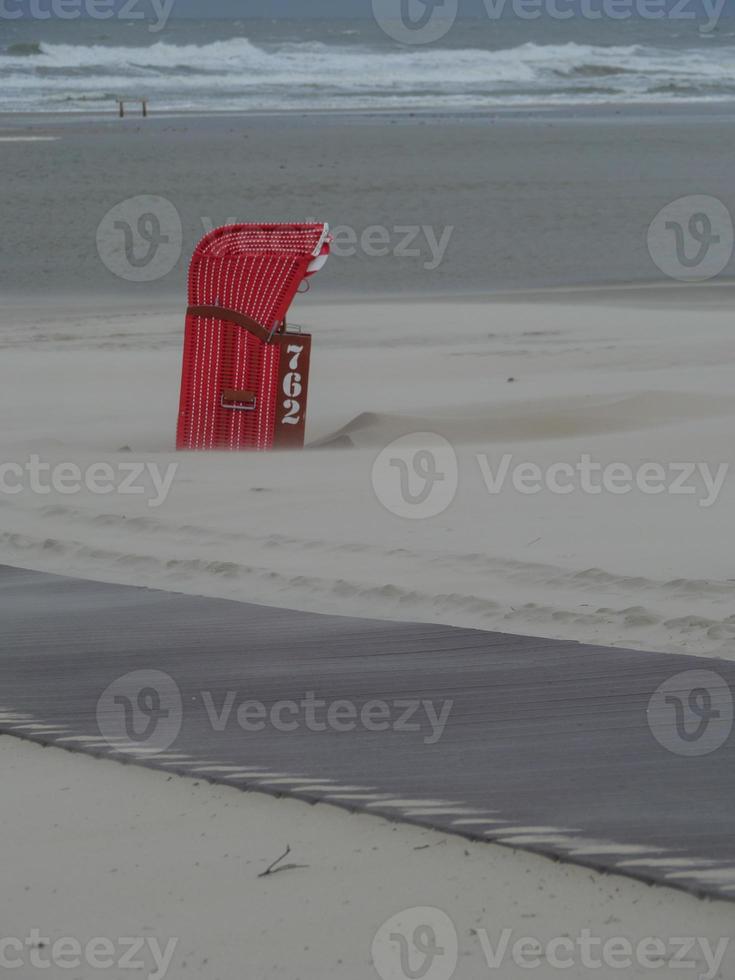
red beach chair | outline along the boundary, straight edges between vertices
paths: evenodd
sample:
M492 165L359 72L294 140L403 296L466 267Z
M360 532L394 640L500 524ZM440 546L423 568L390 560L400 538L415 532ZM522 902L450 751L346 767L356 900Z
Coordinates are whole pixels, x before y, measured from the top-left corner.
M325 223L307 224L239 224L219 228L206 235L196 247L190 264L180 403L177 432L177 449L264 449L303 446L311 343L310 335L287 330L286 314L302 280L320 269L326 260L331 240Z

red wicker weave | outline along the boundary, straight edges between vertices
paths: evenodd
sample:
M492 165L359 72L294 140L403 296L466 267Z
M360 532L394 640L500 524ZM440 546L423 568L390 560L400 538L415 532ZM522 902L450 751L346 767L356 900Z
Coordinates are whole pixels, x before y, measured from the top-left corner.
M262 449L303 446L311 336L287 331L286 314L301 281L319 266L329 249L328 227L323 224L238 224L217 229L205 236L194 251L190 266L177 441L177 449Z

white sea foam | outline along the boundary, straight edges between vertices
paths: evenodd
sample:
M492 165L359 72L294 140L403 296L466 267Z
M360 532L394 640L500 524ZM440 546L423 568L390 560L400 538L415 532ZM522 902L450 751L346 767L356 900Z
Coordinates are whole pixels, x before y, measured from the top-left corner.
M735 94L735 46L668 48L641 45L541 44L530 42L504 49L380 49L359 45L331 45L320 42L284 43L265 49L243 36L199 45L158 42L145 46L39 44L39 53L0 55L0 78L9 108L56 106L65 102L71 109L94 98L105 99L116 93L143 92L157 99L157 108L197 108L377 107L424 106L463 107L534 102L660 101L727 98Z

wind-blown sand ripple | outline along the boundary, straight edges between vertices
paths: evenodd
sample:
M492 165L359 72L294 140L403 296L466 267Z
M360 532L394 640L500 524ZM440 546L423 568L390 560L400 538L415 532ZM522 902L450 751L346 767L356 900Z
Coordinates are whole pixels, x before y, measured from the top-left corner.
M0 493L0 560L70 574L336 613L437 622L649 649L735 657L735 586L727 531L735 498L729 475L710 506L701 506L703 494L585 493L521 493L509 480L498 493L489 493L477 456L497 471L503 456L542 467L589 458L635 466L690 460L715 467L730 460L733 419L731 324L714 288L693 336L685 289L669 291L624 293L563 295L452 306L455 330L470 357L448 357L445 303L306 303L316 338L311 397L310 450L299 454L176 454L172 451L180 369L173 312L154 311L152 336L167 338L160 350L146 350L144 311L121 312L100 325L97 308L62 308L42 319L31 309L14 315L14 346L3 354L0 378L10 404L24 402L29 373L60 408L52 423L40 403L5 419L2 458L24 463L32 452L51 465L71 461L83 468L95 462L178 467L168 496L154 508L145 494ZM426 520L406 520L385 507L371 476L377 454L397 436L427 430L448 438L457 456L457 496L445 510ZM52 340L59 320L75 339L70 349ZM120 350L101 349L99 339L118 335ZM498 335L514 355L494 357ZM565 350L549 349L549 336L565 338Z

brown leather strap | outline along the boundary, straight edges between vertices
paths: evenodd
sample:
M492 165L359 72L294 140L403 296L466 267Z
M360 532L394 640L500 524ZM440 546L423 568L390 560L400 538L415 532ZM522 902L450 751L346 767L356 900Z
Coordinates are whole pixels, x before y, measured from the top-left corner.
M203 305L205 306L188 306L187 315L198 317L214 318L234 323L252 333L262 341L268 343L272 341L274 332L268 330L252 318L236 311L217 306Z

